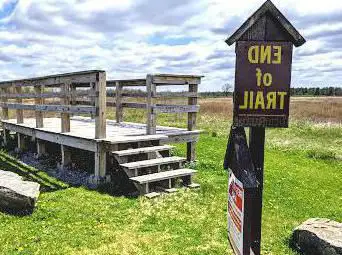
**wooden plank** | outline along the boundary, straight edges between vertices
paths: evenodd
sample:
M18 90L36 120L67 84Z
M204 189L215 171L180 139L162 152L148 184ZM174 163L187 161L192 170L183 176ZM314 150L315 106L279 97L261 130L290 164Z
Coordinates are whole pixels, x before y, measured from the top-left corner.
M190 162L192 162L196 160L196 142L191 141L193 142L187 142L187 160ZM188 131L192 131L196 129L197 116L197 112L188 112ZM195 97L191 98L188 98L188 102L189 106L197 106L198 99ZM195 85L191 84L189 86L189 92L192 93L198 93L198 86L196 83Z
M48 112L73 113L84 114L95 113L96 111L94 107L88 106L82 106L76 105L78 106L62 105L37 105L27 104L7 103L0 103L0 107L5 107L11 109L19 109L26 110L39 111Z
M70 114L68 113L62 112L61 115L61 133L70 132ZM61 103L62 105L66 105L70 104L70 99L69 97L65 97L61 99ZM69 92L70 90L70 84L64 84L62 87L62 91L65 92ZM62 151L63 153L63 149L62 147Z
M8 108L7 104L8 100L7 98L1 98L1 102L0 107L2 107L2 119L4 120L8 120L9 116L8 112ZM7 93L7 88L0 88L0 92L1 92L0 94L5 93L3 94Z
M157 192L150 192L152 193L148 193L143 196L147 198L149 199L152 199L160 196L161 194Z
M166 105L158 104L154 106L154 108L156 112L165 113L195 113L199 111L199 105Z
M59 74L47 76L16 80L6 81L0 82L0 86L1 88L5 88L13 86L37 86L46 85L44 86L61 85L67 83L69 84L74 83L86 83L95 82L97 73L102 71L96 70L89 70L91 71L87 71L70 73Z
M174 85L181 85L196 84L200 84L201 82L201 76L197 76L175 75L153 75L153 83L157 85L157 86Z
M35 111L36 125L37 128L42 128L44 126L43 121L44 116L42 111ZM42 86L37 86L34 88L37 96L39 96L43 91L43 90ZM44 104L44 100L38 97L36 98L35 99L35 105L40 105Z
M106 175L106 153L105 148L103 143L97 143L97 149L95 153L95 168L94 175L97 177L105 177Z
M153 76L149 74L148 74L146 79L147 95L147 106L146 104L147 110L147 128L146 133L149 135L156 134L156 113L154 107L155 107L153 98L156 93L156 87L154 83L153 82Z
M163 158L160 158L147 160L134 162L129 163L121 164L121 166L127 169L136 169L149 167L154 166L169 164L174 163L180 163L186 160L184 159L186 158L178 157L167 157Z
M194 98L199 97L198 93L194 92L160 92L155 95L155 98L180 98L178 97L184 98L189 97L187 98L196 97Z
M147 104L145 103L137 103L123 102L122 105L122 107L128 108L139 109L147 109Z
M168 136L164 135L145 135L143 136L125 136L112 138L110 137L106 138L105 141L109 142L112 144L132 143L134 143L148 141L153 141L164 140L168 139Z
M18 109L17 108L16 113L17 123L22 123L24 122L23 111L24 110ZM20 94L22 90L21 87L16 87L15 89L16 93ZM21 98L17 98L16 101L16 102L20 104L22 103L22 99Z
M163 180L171 179L173 178L177 178L185 176L194 175L196 172L196 170L190 169L176 169L178 170L173 170L162 172L151 174L134 177L131 177L130 180L137 183L142 184L156 182Z
M92 90L78 90L80 91L69 92L71 93L55 92L48 92L39 94L29 93L10 93L0 94L0 98L17 99L17 98L28 99L33 98L62 98L66 96L82 97L83 96L95 96L95 95ZM19 88L21 87L17 87L15 88ZM74 84L73 87L75 87Z
M113 154L120 157L141 154L153 152L158 152L163 151L170 150L175 147L174 146L166 145L162 145L164 146L160 146L144 147L135 149L131 149L119 151L115 151L111 153Z
M99 72L97 75L97 80L95 83L95 91L98 96L95 97L95 106L96 110L95 119L95 138L98 139L105 138L106 136L106 72Z
M129 79L127 80L111 80L107 81L107 87L116 87L116 82L119 82L122 87L130 87L139 86L145 87L146 85L146 79Z
M116 122L119 123L123 121L123 114L122 97L122 84L121 86L119 82L116 82L116 115Z

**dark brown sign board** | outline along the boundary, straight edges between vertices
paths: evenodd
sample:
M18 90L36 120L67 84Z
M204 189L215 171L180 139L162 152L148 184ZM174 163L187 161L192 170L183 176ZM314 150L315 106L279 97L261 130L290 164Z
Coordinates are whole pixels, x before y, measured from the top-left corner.
M236 45L236 72L234 98L234 109L233 126L260 127L288 127L289 107L291 75L292 53L292 42L247 41L239 41Z
M292 49L293 45L298 47L304 44L305 40L293 26L270 0L267 0L253 15L244 22L242 26L233 33L225 42L229 45L236 43L236 65L233 124L229 138L225 160L225 169L230 169L228 185L228 237L235 254L242 255L260 255L263 184L264 164L265 127L288 127L290 89L291 77ZM249 139L248 146L244 131L244 127L249 127Z

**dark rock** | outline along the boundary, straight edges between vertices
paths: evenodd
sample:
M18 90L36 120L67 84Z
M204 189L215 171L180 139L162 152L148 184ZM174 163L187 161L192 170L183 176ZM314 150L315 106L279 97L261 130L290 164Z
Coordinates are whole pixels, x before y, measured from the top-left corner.
M342 223L341 223L327 219L310 219L305 222L294 230L293 237L293 243L297 250L304 254L313 255L342 255Z
M31 210L34 208L40 192L39 193L40 184L33 182L23 181L19 175L13 173L0 170L0 208L5 211L18 211Z

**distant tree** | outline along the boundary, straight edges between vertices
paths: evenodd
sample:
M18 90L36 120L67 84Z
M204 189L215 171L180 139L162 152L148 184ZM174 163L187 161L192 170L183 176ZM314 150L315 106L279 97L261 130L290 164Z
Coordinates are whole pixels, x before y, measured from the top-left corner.
M233 88L231 84L227 83L222 86L222 91L225 96L229 96L231 93L232 88Z

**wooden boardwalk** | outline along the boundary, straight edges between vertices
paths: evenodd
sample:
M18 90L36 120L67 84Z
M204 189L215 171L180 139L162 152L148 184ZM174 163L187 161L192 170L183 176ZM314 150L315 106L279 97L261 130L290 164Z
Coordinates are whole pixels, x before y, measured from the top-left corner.
M130 178L146 175L144 183L131 179L142 194L153 192L160 189L173 190L177 179L182 178L184 184L193 187L191 180L194 171L182 170L184 160L194 161L196 154L195 148L200 132L196 127L197 113L200 107L197 105L198 87L202 76L184 75L147 75L146 79L141 79L106 81L106 72L96 70L76 73L71 73L20 80L0 82L0 106L2 110L1 122L3 139L3 146L7 145L11 133L16 133L17 149L21 151L26 149L27 137L36 143L36 152L38 157L46 154L46 146L47 142L59 145L61 149L62 167L71 164L73 160L70 148L85 150L94 153L95 160L94 174L89 181L96 184L110 181L111 174L115 171L123 171ZM157 117L159 113L186 113L188 117L187 128L165 127L157 125ZM146 110L147 120L145 124L123 122L123 108L136 108ZM187 158L180 158L171 156L172 143L187 143ZM184 97L188 99L188 105L165 105L156 103L156 98L174 98ZM176 85L189 86L189 92L157 92L157 86L178 86ZM116 107L116 120L105 119L107 107ZM126 90L123 87L146 87L146 92ZM44 112L55 112L61 116L53 118L44 118ZM35 118L23 118L26 110L35 111ZM16 119L9 119L9 109L14 109L16 113ZM47 103L47 99L60 98L59 104ZM136 103L131 100L126 102L125 98L139 98ZM34 99L34 103L24 103L26 99ZM108 165L108 158L112 159L113 164ZM29 92L23 93L23 88L28 88ZM165 171L169 173L158 174Z

